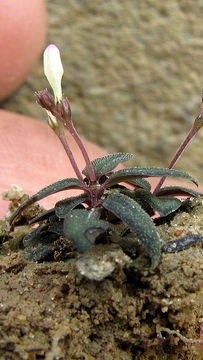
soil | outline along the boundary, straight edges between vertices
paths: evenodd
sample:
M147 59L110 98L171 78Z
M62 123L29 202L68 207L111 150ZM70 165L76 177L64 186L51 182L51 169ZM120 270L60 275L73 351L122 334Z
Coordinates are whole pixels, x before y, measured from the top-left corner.
M25 260L23 250L16 251L15 237L13 232L8 242L2 242L0 258L0 288L0 359L31 360L43 359L48 360L91 360L95 359L102 360L201 360L203 355L199 343L201 323L203 316L203 253L201 241L183 251L170 254L162 254L161 264L153 271L139 271L118 264L114 271L102 281L90 280L79 274L75 264L75 258L64 261L50 261L38 263ZM203 207L202 200L193 200L185 211L178 212L174 218L166 223L158 226L163 243L187 234L203 234ZM8 232L7 217L0 225L1 240L5 239ZM26 226L20 231L26 233Z

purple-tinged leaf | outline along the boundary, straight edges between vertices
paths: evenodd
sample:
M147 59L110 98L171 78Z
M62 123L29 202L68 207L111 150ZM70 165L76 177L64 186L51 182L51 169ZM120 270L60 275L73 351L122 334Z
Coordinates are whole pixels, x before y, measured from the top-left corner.
M149 177L160 177L164 176L177 177L193 181L197 186L195 179L188 174L182 171L171 169L154 167L150 168L132 167L133 168L128 168L116 171L111 175L110 176L103 185L106 188L116 183L123 182L135 179Z
M87 200L88 199L88 195L87 194L84 194L74 197L67 198L57 202L55 205L55 210L56 216L60 218L64 218L67 214L77 206L81 204Z
M126 224L132 232L132 233L136 235L144 246L150 257L151 261L151 267L154 268L159 264L160 258L160 240L159 235L153 222L146 212L142 208L137 202L125 195L117 193L113 193L106 198L103 204L104 208L105 208L113 213Z
M32 196L26 201L21 205L18 208L11 217L10 220L10 224L13 224L14 221L22 212L24 210L29 206L38 201L48 196L61 191L69 189L79 189L83 190L84 189L84 185L82 182L75 178L69 178L61 180L60 180L42 189L34 195Z
M139 188L142 188L148 191L152 190L151 189L151 184L146 180L142 178L138 178L140 179L130 180L129 179L128 183L133 185Z
M139 203L144 201L145 202L154 210L158 212L161 216L166 216L178 209L181 205L182 203L179 199L172 197L158 197L143 189L137 189L135 192L135 201L137 197Z
M167 186L162 188L155 194L158 196L191 196L196 197L201 195L201 193L192 189L186 188L187 187L177 186Z
M96 177L98 178L101 176L110 172L119 164L127 161L133 158L134 156L133 154L127 153L116 153L112 154L109 154L103 157L95 159L96 160L91 161ZM82 172L85 176L89 178L89 175L88 170L86 167Z

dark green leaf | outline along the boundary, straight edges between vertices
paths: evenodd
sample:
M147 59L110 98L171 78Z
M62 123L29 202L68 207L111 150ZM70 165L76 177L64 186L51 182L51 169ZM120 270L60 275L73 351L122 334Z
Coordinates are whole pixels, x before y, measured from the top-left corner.
M176 177L180 177L185 179L190 180L197 184L195 180L188 174L182 171L164 168L149 168L131 167L133 168L128 168L116 171L109 177L105 184L105 187L108 187L113 185L113 184L121 182L139 178L152 177L160 177L165 176Z
M158 264L160 260L160 239L155 226L152 220L136 201L122 194L115 193L108 196L105 200L103 204L104 208L112 212L125 223L129 226L130 230L137 236L142 243L146 249L149 255L151 260L151 265L154 269Z
M29 223L29 225L31 225L35 223L36 223L49 219L49 217L55 213L55 209L53 208L48 210L47 210L33 218L32 219Z
M61 236L65 235L64 234L63 229L63 222L61 221L62 222L57 222L50 224L49 229L49 231L57 234Z
M180 207L182 203L179 199L171 197L158 197L153 195L145 190L141 189L139 189L135 191L135 197L147 203L153 210L158 211L161 216L166 216L176 210Z
M21 212L31 205L35 202L40 200L48 196L61 191L69 189L83 189L84 184L82 182L75 178L68 178L56 182L44 188L31 197L17 209L11 217L10 222L11 225L15 219L16 218L21 214Z
M88 199L88 195L87 194L83 194L78 196L64 199L56 203L55 207L55 211L56 215L60 218L64 218L68 213L68 212L72 210L77 206L81 204L86 200Z
M34 244L40 238L42 233L46 233L44 232L47 231L48 227L48 224L41 224L43 225L39 226L30 233L25 236L23 240L23 243L24 247L30 246Z
M49 223L46 223L39 226L30 233L23 238L23 244L26 249L26 259L29 260L39 261L44 259L44 258L52 253L54 248L54 242L62 235L63 237L63 225L61 221L54 215L49 217Z
M140 188L142 188L148 191L152 190L151 189L151 184L146 180L142 178L138 178L140 179L130 180L129 179L128 183Z
M110 172L119 164L127 161L134 157L134 155L129 153L117 153L113 154L110 154L103 157L99 158L96 159L91 162L95 172L95 174L98 178L99 177ZM89 175L88 170L86 167L82 172L84 175L88 177Z
M201 193L192 189L186 188L187 187L177 186L167 186L162 188L155 194L158 196L171 196L169 195L178 196L191 196L196 197L200 195L201 195Z
M106 221L99 219L100 213L100 208L94 208L90 210L84 209L75 209L68 213L64 220L64 234L69 240L73 241L76 247L79 252L83 252L93 245L97 237L108 229L109 223Z
M63 230L63 220L60 220L55 214L51 216L50 216L49 220L49 224L48 231L51 232L55 233L62 236L64 235Z
M32 261L39 261L52 254L54 249L54 243L58 237L58 235L52 233L47 232L43 233L39 236L40 237L35 238L31 245L26 246L26 254L25 256L27 260Z

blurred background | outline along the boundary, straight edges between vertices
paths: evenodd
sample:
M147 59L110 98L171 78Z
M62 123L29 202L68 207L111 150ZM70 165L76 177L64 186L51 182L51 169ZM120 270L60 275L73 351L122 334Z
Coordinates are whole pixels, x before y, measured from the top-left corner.
M79 132L88 139L102 146L110 152L133 152L136 156L131 165L144 166L167 166L169 160L191 126L200 104L203 81L203 0L190 1L186 0L158 1L154 0L121 0L46 0L48 15L48 37L46 43L54 43L60 48L65 72L63 80L64 95L68 96L72 106L73 118ZM20 88L7 98L1 101L1 108L45 120L44 112L35 104L33 92L49 87L43 75L41 58ZM190 173L203 183L203 158L202 151L203 129L200 132L184 154L177 167Z

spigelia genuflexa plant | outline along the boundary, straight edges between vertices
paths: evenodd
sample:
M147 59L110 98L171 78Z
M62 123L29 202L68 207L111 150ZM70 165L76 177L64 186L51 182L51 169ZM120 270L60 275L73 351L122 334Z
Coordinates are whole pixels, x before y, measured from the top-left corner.
M138 238L140 243L150 260L151 268L155 268L159 264L161 255L161 244L159 235L152 217L156 212L161 217L169 215L181 207L182 201L176 196L198 196L199 192L180 186L161 187L166 177L177 177L197 183L194 179L185 172L172 169L187 144L203 124L203 115L201 109L190 132L170 163L168 168L148 167L132 167L115 170L118 165L131 159L134 155L127 153L114 153L91 161L81 138L76 130L72 120L70 103L62 93L61 82L63 70L59 51L55 45L49 45L44 52L44 72L53 90L53 96L47 89L36 93L37 103L46 110L48 117L48 123L60 140L77 177L60 180L44 188L31 197L16 210L11 219L12 227L17 222L25 209L32 204L52 194L69 189L77 189L81 191L80 195L63 199L55 204L55 207L32 219L31 224L39 224L23 240L24 246L27 250L27 258L31 260L40 260L53 253L57 243L62 239L68 240L70 245L70 253L84 252L100 243L106 243L114 241L111 235L113 231L113 223L118 222L124 223L125 231L130 232L134 238ZM70 134L78 145L85 162L86 166L82 171L78 168L77 162L67 140L66 131ZM154 191L152 193L150 183L145 179L149 177L162 177ZM125 251L125 239L116 243ZM133 240L130 245L133 247Z

